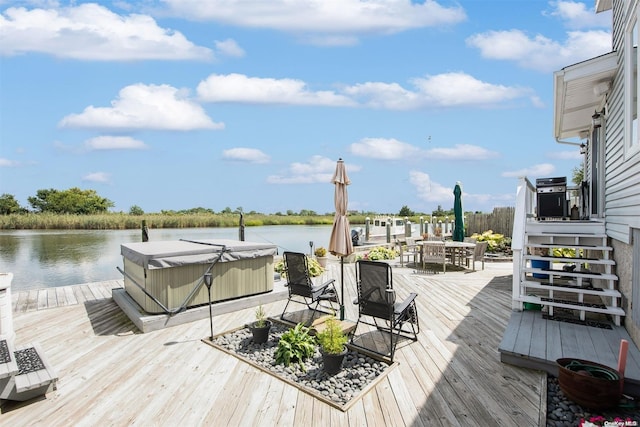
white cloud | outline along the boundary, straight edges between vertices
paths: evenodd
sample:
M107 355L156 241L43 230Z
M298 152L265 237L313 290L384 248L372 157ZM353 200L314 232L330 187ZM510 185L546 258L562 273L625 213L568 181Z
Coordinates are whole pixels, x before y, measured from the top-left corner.
M553 159L564 160L574 160L579 161L583 159L583 155L581 155L579 147L575 147L577 148L574 150L559 151L546 154L548 155L546 156Z
M299 184L322 183L330 183L336 168L336 161L323 156L315 155L306 163L298 162L292 163L285 174L279 175L272 175L267 177L267 182L273 184ZM358 165L344 164L349 173L358 171L361 169Z
M89 150L134 150L147 149L148 147L144 142L127 136L98 136L85 141L85 148Z
M456 72L414 79L414 83L418 89L423 103L436 106L485 105L497 104L530 95L532 89L505 86L493 84L481 81L463 72Z
M227 39L222 41L215 41L216 52L221 55L232 57L245 57L245 52L233 39Z
M237 148L229 149L223 151L223 158L228 160L241 161L251 163L267 163L270 161L270 157L266 154L260 150L256 149L248 148L243 148L239 147Z
M429 0L419 3L408 0L368 0L314 1L274 0L258 2L251 0L214 0L202 1L162 0L171 8L174 13L202 21L215 21L242 27L274 29L308 36L305 41L313 41L323 45L322 36L328 36L332 43L342 40L349 44L353 43L353 34L390 34L417 28L440 26L449 26L463 21L467 18L461 6L445 7L435 1Z
M409 181L414 186L416 193L416 197L427 202L440 204L453 203L454 198L453 191L453 187L447 187L431 180L430 176L426 173L414 170L409 172ZM495 207L513 206L515 202L515 193L499 194L472 194L465 192L463 187L463 203L466 211L468 206L476 206L471 210L490 211Z
M282 79L251 77L241 74L211 75L197 86L197 93L202 102L231 102L242 103L345 107L363 107L394 110L412 110L426 108L473 106L481 106L486 107L498 105L521 98L530 98L535 102L531 89L498 85L480 81L465 73L448 73L439 75L412 79L413 89L407 89L396 83L366 82L327 91L312 91L304 81L293 79Z
M418 171L410 171L409 176L409 181L415 188L417 197L428 202L441 203L439 202L453 201L453 187L446 187L438 183L431 180L430 176L426 173Z
M365 138L358 142L352 144L349 148L351 153L358 156L386 160L410 159L423 158L447 160L471 160L478 161L497 157L498 153L490 151L484 148L478 146L467 144L458 144L452 147L442 147L427 149L421 149L413 145L399 141L395 139L373 138Z
M344 92L357 100L363 105L374 108L382 108L396 110L409 110L421 108L451 107L458 106L489 106L524 97L529 97L532 93L532 89L497 85L481 81L463 72L456 72L411 79L413 90L403 88L397 83L368 82L345 88Z
M206 80L199 83L197 90L200 99L206 102L237 102L261 104L315 105L332 106L345 106L354 104L347 98L330 91L310 91L304 81L290 79L257 78L234 73L227 75L220 75L212 74Z
M491 59L515 61L521 67L544 72L550 72L561 68L569 64L576 63L611 51L611 34L607 31L576 31L568 32L566 40L562 43L556 41L539 34L534 36L530 36L520 30L514 29L506 31L490 31L472 36L467 39L468 45L479 49L483 57Z
M512 193L500 194L464 194L464 199L463 203L468 203L466 204L480 207L480 209L476 209L486 212L490 211L496 207L515 206L516 191Z
M15 167L20 166L20 162L4 158L0 158L0 167Z
M0 16L0 54L12 55L30 52L44 53L59 57L87 60L117 61L156 60L210 60L213 55L211 49L195 45L179 32L159 27L154 19L146 15L132 14L125 16L117 15L105 7L94 3L86 3L78 6L42 9L38 8L29 10L22 7L12 7L5 10Z
M110 178L110 174L109 173L101 172L93 172L95 173L90 173L82 177L83 182L84 181L88 181L92 182L105 183L109 182Z
M425 151L426 157L434 159L457 160L483 160L498 157L498 153L490 151L481 147L469 144L457 144L453 147L442 147L430 149Z
M611 11L603 12L596 15L594 2L589 3L594 5L592 9L587 9L587 5L583 2L565 1L558 1L549 3L555 8L546 15L559 17L565 24L569 28L589 28L600 27L609 28L611 25Z
M540 164L514 171L506 171L501 174L502 177L517 178L528 176L538 177L551 175L555 170L555 166L551 164L546 163Z
M352 154L363 157L387 160L394 160L414 157L420 153L419 149L409 144L394 139L374 138L365 138L360 141L352 144L349 149Z
M148 129L184 131L198 129L224 129L224 123L214 123L207 115L200 105L187 98L186 93L168 85L154 85L134 84L120 90L118 98L111 102L112 107L99 107L87 106L82 113L68 115L62 119L59 126L74 128L124 129Z

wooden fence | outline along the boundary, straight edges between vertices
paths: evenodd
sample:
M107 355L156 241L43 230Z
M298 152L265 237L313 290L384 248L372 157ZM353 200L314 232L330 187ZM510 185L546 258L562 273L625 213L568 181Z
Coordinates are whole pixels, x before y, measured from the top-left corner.
M493 212L489 214L484 213L480 214L466 214L465 221L466 235L470 236L475 233L481 234L486 231L491 230L495 233L503 234L506 237L512 237L514 219L515 207L502 207L498 208L494 208Z

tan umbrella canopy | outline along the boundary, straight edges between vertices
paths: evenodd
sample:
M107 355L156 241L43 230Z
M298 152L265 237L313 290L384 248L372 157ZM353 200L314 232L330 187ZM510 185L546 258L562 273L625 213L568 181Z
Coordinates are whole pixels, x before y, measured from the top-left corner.
M353 253L353 244L351 238L349 221L347 217L348 203L347 187L350 183L343 160L339 158L332 180L335 186L335 190L334 201L336 210L329 245L329 252L341 258L341 296L340 319L344 321L344 257Z

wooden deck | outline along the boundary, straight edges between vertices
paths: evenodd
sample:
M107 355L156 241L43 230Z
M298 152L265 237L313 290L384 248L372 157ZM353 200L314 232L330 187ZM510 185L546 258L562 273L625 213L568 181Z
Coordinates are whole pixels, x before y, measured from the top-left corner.
M57 390L38 400L21 403L1 401L0 424L18 426L166 425L295 426L466 426L470 425L525 426L546 425L546 375L540 371L520 368L501 362L498 347L511 316L511 264L487 263L484 271L437 274L413 274L413 270L394 266L394 282L399 298L416 291L421 332L418 340L399 347L395 359L400 364L346 412L329 406L292 386L202 342L210 333L208 319L142 334L110 298L110 288L122 286L118 281L13 294L16 344L38 341L59 375ZM214 317L213 324L215 334L235 328L253 319L253 308L248 308ZM353 264L345 264L345 301L352 301L355 292ZM286 302L280 301L265 305L268 315L278 315ZM340 281L340 264L331 263L325 278L333 277ZM349 302L346 306L346 319L356 319L356 307Z
M596 362L617 369L621 339L627 339L629 345L625 375L625 391L635 396L640 395L640 352L634 344L625 328L621 326L611 325L611 329L605 329L593 326L579 325L560 321L544 320L540 311L513 312L499 347L501 358L504 362L524 367L546 371L554 376L558 376L557 358L577 358Z

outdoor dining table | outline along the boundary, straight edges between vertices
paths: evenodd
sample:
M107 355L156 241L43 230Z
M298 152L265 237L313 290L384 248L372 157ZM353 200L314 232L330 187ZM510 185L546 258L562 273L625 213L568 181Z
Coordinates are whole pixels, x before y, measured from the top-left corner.
M470 250L472 253L475 248L476 244L471 242L463 242L448 240L443 241L445 242L439 241L444 244L445 250L451 260L451 263L454 265L462 266L462 262L466 257L466 251ZM431 241L418 241L414 244L417 246L421 246L430 242ZM422 263L422 249L420 252L421 260Z
M445 243L445 248L449 254L451 259L451 264L461 266L463 261L466 257L466 251L470 250L472 253L476 245L477 244L470 242L465 242L446 240Z

